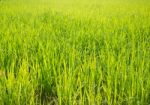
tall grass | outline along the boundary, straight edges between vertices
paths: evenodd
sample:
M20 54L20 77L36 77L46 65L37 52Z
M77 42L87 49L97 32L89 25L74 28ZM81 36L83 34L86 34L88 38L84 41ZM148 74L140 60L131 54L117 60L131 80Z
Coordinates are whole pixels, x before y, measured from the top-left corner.
M148 0L142 2L138 0L127 1L116 1L118 0L110 1L98 0L90 1L86 0L78 1L79 0L73 1L65 0L61 1L55 0L57 1L17 1L13 0L11 1L8 0L4 1L0 1L0 105L78 105L150 105L150 42L150 4Z

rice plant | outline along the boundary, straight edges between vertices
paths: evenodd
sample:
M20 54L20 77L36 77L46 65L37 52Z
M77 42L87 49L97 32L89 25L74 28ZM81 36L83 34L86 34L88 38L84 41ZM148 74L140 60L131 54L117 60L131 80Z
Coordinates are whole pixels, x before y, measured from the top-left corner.
M30 0L1 0L0 3L0 105L149 105L150 103L150 4L149 0L106 0L92 0L94 1L86 0Z

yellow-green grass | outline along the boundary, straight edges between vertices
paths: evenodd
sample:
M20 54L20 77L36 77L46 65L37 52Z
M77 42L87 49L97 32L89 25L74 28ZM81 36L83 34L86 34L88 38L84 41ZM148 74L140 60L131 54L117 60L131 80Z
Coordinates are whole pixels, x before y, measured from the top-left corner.
M31 0L33 1L25 0L1 0L0 3L0 105L78 105L150 105L150 4L149 0L105 0L56 0L53 1L49 0Z

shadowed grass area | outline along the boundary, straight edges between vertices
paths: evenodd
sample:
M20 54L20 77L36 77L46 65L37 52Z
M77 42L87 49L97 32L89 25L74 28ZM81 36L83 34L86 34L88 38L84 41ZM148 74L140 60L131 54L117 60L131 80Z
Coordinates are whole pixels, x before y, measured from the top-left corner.
M56 0L54 1L43 0L33 1L26 1L4 0L0 2L0 91L0 105L70 105L146 105L150 104L150 55L150 43L149 45L150 37L150 5L148 0L141 1L139 0L112 1L96 0L92 1L84 0L69 1L65 0L61 1Z

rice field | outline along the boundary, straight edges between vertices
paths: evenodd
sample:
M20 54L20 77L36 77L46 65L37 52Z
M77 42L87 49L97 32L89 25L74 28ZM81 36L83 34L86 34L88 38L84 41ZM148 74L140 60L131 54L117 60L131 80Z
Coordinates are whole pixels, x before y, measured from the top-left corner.
M0 105L150 105L150 0L145 0L84 0L26 0L0 0Z

